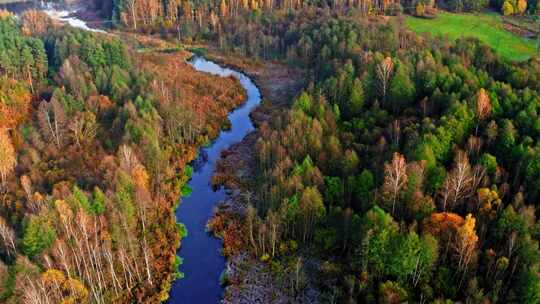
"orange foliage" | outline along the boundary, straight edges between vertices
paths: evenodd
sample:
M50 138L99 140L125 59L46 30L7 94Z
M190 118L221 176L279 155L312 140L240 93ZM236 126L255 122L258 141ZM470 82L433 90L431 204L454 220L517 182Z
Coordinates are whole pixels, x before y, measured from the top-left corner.
M456 231L459 227L463 225L464 219L459 215L454 213L446 212L442 212L438 213L433 213L429 218L424 221L424 227L427 231L433 235L439 235L448 231Z
M159 52L136 54L140 58L136 61L141 63L143 69L153 75L155 80L152 84L153 93L164 107L172 105L180 107L193 113L192 123L197 127L206 129L208 137L216 137L229 111L243 103L246 97L244 92L237 80L231 77L223 78L205 73L199 73L185 62L188 55L184 52L169 53Z
M14 128L23 120L27 117L30 107L31 95L27 88L21 83L13 79L8 78L0 78L0 128Z
M47 14L41 11L35 10L30 10L23 13L21 17L22 23L22 30L23 34L28 36L33 35L42 35L46 33L49 27L53 25L53 22L51 18L49 18Z
M208 226L209 230L218 236L222 237L223 243L223 255L228 257L233 255L239 252L243 248L245 248L246 242L245 238L242 236L246 235L241 223L238 219L227 213L218 213L209 221Z

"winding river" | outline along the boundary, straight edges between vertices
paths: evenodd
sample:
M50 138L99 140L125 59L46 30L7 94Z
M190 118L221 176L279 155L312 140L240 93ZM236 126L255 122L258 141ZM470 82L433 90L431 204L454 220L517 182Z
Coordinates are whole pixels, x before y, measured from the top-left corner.
M261 102L261 95L259 90L251 79L239 72L218 65L201 57L196 57L189 62L197 71L209 73L223 77L233 76L238 79L247 94L247 100L242 106L231 112L228 116L232 126L230 130L222 131L209 147L201 149L199 159L195 161L193 176L188 185L193 189L191 197L183 199L176 213L177 221L185 224L188 230L188 236L182 240L178 255L184 259L184 263L180 266L180 270L185 274L185 278L175 281L171 289L169 303L180 304L193 304L219 303L222 296L223 289L220 285L219 278L225 267L225 261L220 252L221 248L221 241L211 236L206 230L206 223L212 215L213 208L217 202L224 199L226 195L224 190L213 191L211 184L211 179L221 152L236 143L241 141L247 134L255 129L248 114Z
M219 303L222 297L223 289L220 283L220 276L225 267L225 259L220 253L222 245L220 240L213 237L206 230L206 223L211 218L214 206L226 197L225 191L221 189L214 191L211 185L211 178L214 173L221 151L228 149L232 145L239 142L249 133L255 129L248 114L262 101L260 91L252 80L242 73L218 65L201 57L195 57L189 62L195 70L216 75L222 77L232 76L238 79L247 94L247 100L243 105L229 113L228 117L231 123L231 128L221 132L211 145L200 149L199 158L194 161L194 172L188 184L193 190L191 196L183 199L176 212L177 221L182 223L187 227L188 236L182 240L180 249L176 253L184 259L180 269L186 276L174 282L170 292L169 304L204 304ZM72 10L59 9L51 5L46 4L41 6L12 7L11 10L18 13L30 8L42 9L52 18L85 30L97 32L105 32L98 29L89 27L85 22L75 17Z

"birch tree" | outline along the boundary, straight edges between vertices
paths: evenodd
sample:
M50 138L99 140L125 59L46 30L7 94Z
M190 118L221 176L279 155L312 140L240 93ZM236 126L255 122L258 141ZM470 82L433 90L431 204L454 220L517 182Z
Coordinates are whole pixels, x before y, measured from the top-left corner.
M14 169L14 168L17 163L15 150L9 135L6 129L0 129L0 177L1 185L4 186L9 175Z
M384 165L384 169L385 175L384 182L382 188L382 195L384 201L390 203L392 215L396 214L395 213L395 207L398 200L400 196L400 192L403 190L407 183L408 178L407 173L407 165L404 156L398 153L394 153L393 158L391 162Z

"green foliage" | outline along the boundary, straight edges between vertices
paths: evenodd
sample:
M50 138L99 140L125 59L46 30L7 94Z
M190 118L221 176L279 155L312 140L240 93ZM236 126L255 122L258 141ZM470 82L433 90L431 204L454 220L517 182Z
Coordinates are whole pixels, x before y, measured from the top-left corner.
M131 92L130 87L130 82L131 80L128 72L115 65L111 68L108 86L105 92L112 97L113 100L118 101L124 100L128 97L130 92Z
M484 153L481 157L480 159L480 163L486 170L489 174L494 174L497 168L497 161L496 157L488 153Z
M184 168L184 174L188 179L191 178L191 177L193 173L193 167L189 165L186 165Z
M359 79L355 79L349 98L346 100L348 100L346 108L346 115L349 117L354 117L360 114L364 105L364 92L362 83Z
M365 254L367 262L367 266L371 269L375 275L380 277L387 273L388 265L388 259L392 254L392 242L397 233L397 226L392 217L383 210L377 206L376 206L367 212L363 220L363 227L364 235L368 236L364 241L366 244Z
M531 155L528 159L525 169L525 176L527 183L528 188L531 190L533 197L537 197L540 193L540 152L536 152Z
M98 214L103 214L105 211L105 196L101 189L100 188L96 186L94 189L92 200L92 206L93 213Z
M180 237L182 239L188 236L188 231L186 226L182 223L177 223L177 230Z
M435 275L434 284L435 289L442 294L447 298L454 298L458 291L457 285L454 279L453 280L454 276L450 269L444 266L438 269Z
M519 214L515 212L514 208L510 205L505 208L501 216L497 222L495 233L495 235L500 241L510 236L510 233L515 231L522 234L526 231L526 227L524 221Z
M186 198L190 197L193 191L191 187L187 185L183 185L181 189L181 197Z
M3 75L10 76L20 79L28 80L29 75L33 79L39 82L44 79L48 67L46 55L43 42L39 39L23 36L14 18L7 17L5 18L0 18L0 51L0 70Z
M538 265L535 265L532 269L528 269L524 271L519 279L521 286L521 293L520 302L527 304L540 303L540 277L539 272Z
M92 207L90 202L85 194L79 189L77 185L74 185L72 191L75 198L82 208L89 213L92 213L93 208Z
M208 52L209 51L205 48L197 47L199 48L191 47L193 48L188 48L188 50L197 56L202 57L206 56Z
M361 204L361 210L367 210L370 206L371 202L373 198L373 192L375 189L375 182L373 174L369 170L365 169L354 179L353 191L352 189L353 193L355 199L358 204Z
M32 258L40 254L51 246L57 237L56 232L52 226L47 219L41 216L32 216L24 226L24 233L22 243L23 247L23 251L28 257Z
M99 69L109 70L112 66L122 69L128 68L130 63L121 41L114 39L110 39L102 36L96 35L90 32L66 27L61 30L50 32L46 38L46 48L51 51L53 67L57 70L68 57L74 55L78 57L91 69L94 77Z
M135 191L133 183L130 176L122 172L121 171L118 175L116 187L115 199L120 211L125 215L129 223L133 225L136 210L135 209L135 204L133 196Z
M317 248L320 248L326 251L329 251L334 250L337 244L339 239L337 233L338 233L336 229L332 228L320 228L315 231L315 233L314 240L317 245Z
M326 176L324 178L325 184L324 201L331 206L338 206L343 203L344 188L340 178L336 177L332 177Z
M175 271L173 276L173 280L179 280L184 278L185 276L185 274L184 273L180 271L180 267L183 263L183 258L182 258L177 255L176 254L173 268Z
M306 113L309 113L311 109L311 103L312 105L311 97L305 92L303 92L298 98L295 103L294 106L294 107L299 109Z
M403 109L412 105L415 100L415 88L414 84L410 78L408 69L404 63L398 63L396 69L395 74L392 79L390 84L389 93L389 100L391 104L392 108L394 112L398 112Z
M96 186L90 200L87 195L75 184L72 191L75 199L79 205L79 206L83 208L87 213L95 215L102 214L105 212L105 196L103 192Z
M423 275L429 275L438 257L438 247L437 242L431 235L421 239L417 234L413 232L406 235L400 234L397 229L397 225L394 221L391 216L378 207L375 207L367 212L366 216L363 221L364 225L364 241L366 248L367 267L371 269L376 276L383 277L390 275L399 279L399 281L404 283L413 276L417 272Z

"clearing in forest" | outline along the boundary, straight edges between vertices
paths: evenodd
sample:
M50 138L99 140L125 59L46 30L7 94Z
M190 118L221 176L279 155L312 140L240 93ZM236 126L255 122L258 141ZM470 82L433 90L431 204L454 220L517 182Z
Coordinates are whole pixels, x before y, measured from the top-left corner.
M523 61L538 53L536 41L518 36L504 29L501 16L495 13L465 14L457 14L445 12L440 12L435 19L429 19L407 16L406 19L407 26L417 33L430 33L435 36L442 35L447 35L451 39L456 39L464 36L477 38L491 47L500 55L507 59L518 61Z

